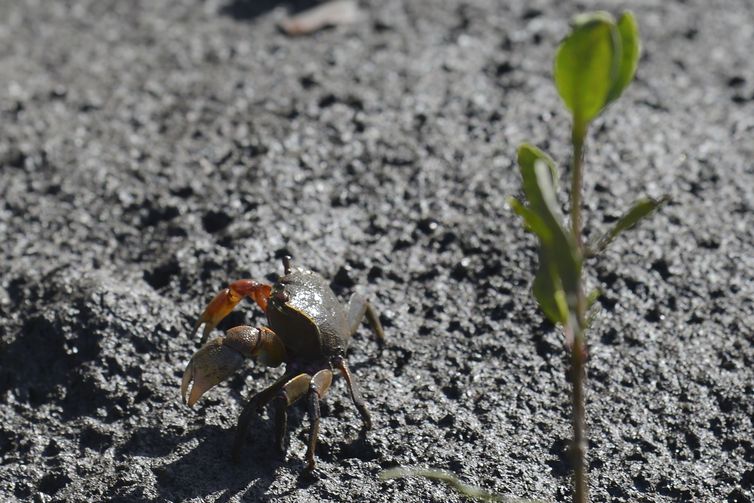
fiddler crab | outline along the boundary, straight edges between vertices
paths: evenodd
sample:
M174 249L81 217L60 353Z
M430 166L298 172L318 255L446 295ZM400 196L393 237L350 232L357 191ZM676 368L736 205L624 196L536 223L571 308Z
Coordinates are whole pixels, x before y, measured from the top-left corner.
M247 279L235 281L215 296L198 320L193 333L204 323L202 346L191 358L184 373L181 386L182 399L190 408L208 390L227 378L241 367L246 357L271 367L287 365L284 374L270 386L255 394L245 406L238 420L232 454L234 461L238 462L250 420L272 401L276 411L276 443L281 454L286 453L287 408L301 398L306 397L311 424L306 459L309 471L315 468L315 449L319 433L320 401L329 389L336 369L344 377L351 399L359 412L365 431L372 427L370 415L357 389L345 358L350 340L365 316L381 346L384 341L384 333L376 311L364 297L354 292L346 308L341 304L324 278L313 271L293 266L290 257L283 257L284 274L272 286ZM246 297L254 300L267 315L269 327L237 326L204 345L210 332Z

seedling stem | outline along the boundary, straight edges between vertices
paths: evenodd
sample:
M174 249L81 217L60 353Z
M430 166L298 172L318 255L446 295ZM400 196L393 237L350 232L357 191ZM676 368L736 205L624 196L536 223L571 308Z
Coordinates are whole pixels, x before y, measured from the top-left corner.
M585 318L586 305L581 276L579 282L577 304L576 323L570 323L574 330L571 352L571 361L573 428L573 442L571 455L574 469L574 502L583 503L588 502L588 487L586 457L587 445L586 429L584 379L585 381L586 348L584 331L586 327ZM583 253L582 230L582 216L581 209L583 177L583 149L587 128L585 122L575 119L572 131L573 155L571 181L571 233L578 249Z

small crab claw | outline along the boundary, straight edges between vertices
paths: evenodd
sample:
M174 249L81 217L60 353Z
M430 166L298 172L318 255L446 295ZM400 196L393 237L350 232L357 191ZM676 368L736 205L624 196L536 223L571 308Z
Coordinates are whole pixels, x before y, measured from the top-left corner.
M244 358L253 358L266 365L274 367L280 365L285 359L286 355L284 346L275 333L266 328L260 329L248 326L239 326L228 330L225 336L218 337L203 346L193 355L184 372L181 385L182 400L191 407L195 404L204 393L230 376L242 366ZM192 390L188 393L190 384Z
M202 345L207 340L208 336L211 332L234 308L244 297L251 297L265 312L267 308L267 303L271 290L271 286L247 279L242 279L232 283L226 288L218 293L208 305L194 326L193 335L204 322L205 326L201 340Z

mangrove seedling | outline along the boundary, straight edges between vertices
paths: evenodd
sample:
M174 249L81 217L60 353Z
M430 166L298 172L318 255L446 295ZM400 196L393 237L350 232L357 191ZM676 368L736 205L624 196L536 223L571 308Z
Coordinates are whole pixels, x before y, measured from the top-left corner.
M582 197L584 146L589 126L608 106L620 96L633 79L640 55L640 40L635 17L629 12L624 12L617 21L610 13L600 11L579 15L573 19L570 32L557 48L554 64L554 78L557 90L572 118L571 138L573 147L570 192L570 226L565 226L556 195L559 177L556 163L546 153L529 144L520 145L517 155L527 205L514 198L508 198L508 205L523 218L526 228L535 234L539 240L538 267L533 283L532 292L544 314L554 323L562 327L570 354L572 385L573 432L572 459L574 474L573 502L586 503L588 499L585 417L585 368L587 356L586 331L589 324L587 313L598 292L585 294L582 269L585 260L599 255L622 232L633 227L668 200L667 195L657 199L646 197L637 200L609 230L591 243L585 244L582 238ZM489 493L464 484L445 472L404 468L395 468L382 473L383 478L419 476L443 481L468 497L493 501L511 501L515 499Z
M623 13L617 21L608 12L595 12L577 16L573 21L571 33L558 46L554 64L554 78L558 93L572 116L571 138L573 147L570 192L570 227L565 227L556 196L558 175L555 163L547 154L527 143L518 148L518 159L527 205L511 197L508 203L523 219L527 228L539 239L539 264L533 283L532 292L544 314L554 323L562 327L570 353L570 373L572 381L572 405L573 439L571 450L574 473L573 501L579 503L588 502L588 487L586 458L585 383L585 368L587 356L586 331L588 327L587 311L597 294L585 294L582 269L584 260L598 255L622 232L634 226L666 201L666 196L656 199L645 197L640 199L603 235L588 245L582 241L582 191L584 146L589 126L610 104L619 97L634 77L640 53L640 40L635 17L629 12Z

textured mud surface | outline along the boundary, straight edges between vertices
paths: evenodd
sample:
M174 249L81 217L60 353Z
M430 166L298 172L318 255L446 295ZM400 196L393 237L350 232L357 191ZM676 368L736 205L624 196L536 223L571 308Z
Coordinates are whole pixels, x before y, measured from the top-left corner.
M518 142L531 140L568 165L568 122L549 78L552 54L577 6L552 2L369 1L361 23L290 39L275 27L286 11L304 4L234 0L84 1L52 2L0 1L0 500L50 501L459 501L441 485L421 480L380 482L377 473L394 465L429 466L455 471L465 480L502 493L564 502L568 493L569 403L561 336L541 318L527 292L536 259L533 241L503 204L520 186L513 159ZM587 226L593 233L605 228L638 195L671 192L674 202L588 268L594 284L603 288L602 313L591 335L588 390L593 501L751 501L754 478L754 188L754 9L749 1L689 2L632 2L646 44L637 81L592 131L586 171ZM280 370L250 366L190 409L179 402L179 378L195 346L190 326L211 296L233 278L274 279L285 251L327 276L342 299L358 289L380 308L389 343L381 354L365 326L356 337L349 356L377 424L364 440L341 379L327 397L315 476L302 472L307 420L301 407L292 412L290 449L284 461L275 456L267 414L254 423L241 466L229 463L231 429L247 395L273 380ZM248 302L221 327L265 321ZM578 8L605 7L589 0Z

